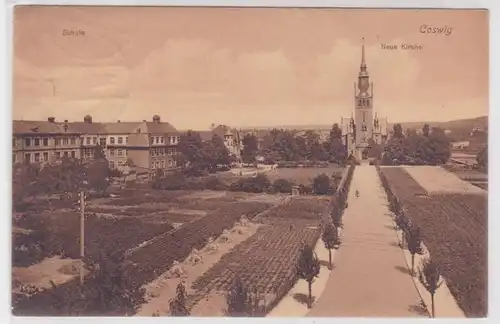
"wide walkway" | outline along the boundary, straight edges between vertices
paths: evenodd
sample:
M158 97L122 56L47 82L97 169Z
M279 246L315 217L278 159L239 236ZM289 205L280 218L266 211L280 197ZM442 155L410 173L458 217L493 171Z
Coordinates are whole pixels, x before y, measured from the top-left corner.
M385 194L374 166L362 165L356 167L352 181L348 201L348 207L343 216L344 226L342 233L342 244L335 257L335 267L330 276L321 297L307 316L370 317L427 317L426 311L420 307L420 299L411 276L409 275L402 250L397 245L397 239L389 213ZM356 188L360 193L360 197L356 199L355 194Z

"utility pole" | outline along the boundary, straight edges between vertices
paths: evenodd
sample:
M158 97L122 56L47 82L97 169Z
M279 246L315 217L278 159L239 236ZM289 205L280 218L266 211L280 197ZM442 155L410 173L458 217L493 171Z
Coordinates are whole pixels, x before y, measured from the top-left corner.
M84 235L85 231L84 227L85 215L85 192L81 190L80 195L80 201L79 199L80 205L80 254L81 259L80 270L80 282L83 283L84 271Z

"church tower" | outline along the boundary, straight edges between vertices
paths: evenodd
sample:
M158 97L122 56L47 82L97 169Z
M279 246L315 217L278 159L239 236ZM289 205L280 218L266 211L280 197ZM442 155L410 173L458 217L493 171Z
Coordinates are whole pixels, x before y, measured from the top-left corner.
M358 158L366 159L363 152L369 145L369 140L373 138L373 126L374 122L373 109L373 83L370 83L365 57L364 38L361 51L361 61L360 70L358 76L358 82L354 84L355 108L355 120L354 122L356 126L355 133L355 144Z
M378 117L376 113L374 117L373 98L373 85L370 81L366 63L365 53L364 38L361 50L361 61L360 70L358 74L358 81L354 83L354 117L351 112L351 118L341 118L341 124L343 143L346 147L347 153L359 160L367 160L369 150L372 144L383 144L387 138L387 119Z

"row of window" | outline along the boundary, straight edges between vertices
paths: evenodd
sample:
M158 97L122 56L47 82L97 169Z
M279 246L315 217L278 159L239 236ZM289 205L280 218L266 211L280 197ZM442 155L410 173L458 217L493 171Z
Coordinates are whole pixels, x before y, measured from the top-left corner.
M108 164L109 162L109 167L110 169L114 169L119 166L124 166L126 165L126 161L109 161Z
M176 148L155 148L150 150L151 156L163 156L167 155L171 156L175 154L176 152Z
M24 161L31 162L48 162L49 160L49 152L45 152L41 153L25 153L24 156ZM63 156L66 157L76 158L76 151L66 151L62 152L54 152L54 156L56 160L60 160ZM17 156L18 155L14 154L12 155L13 159L13 163L17 163Z
M115 152L116 154L116 156L127 156L127 150L119 149L109 149L110 156L115 156Z
M166 161L164 160L160 160L162 161L153 161L151 164L151 168L154 169L164 169L166 166ZM168 167L172 167L176 165L176 162L172 160L168 160Z
M126 136L125 138L120 136L121 137L114 138L116 137L111 137L109 138L110 142L111 145L118 144L124 144L125 141L125 144L128 144L128 137Z
M123 156L127 156L127 150L123 149L109 149L109 155L111 156L115 156L115 155L120 157ZM90 157L94 156L94 148L85 148L84 150L83 148L83 153L84 157Z
M370 106L370 99L368 98L362 98L357 100L358 102L358 106Z
M25 138L24 141L25 147L29 147L34 146L34 147L47 146L49 145L49 138ZM55 138L55 144L56 146L65 145L76 145L77 143L77 138L75 137L65 137L63 138ZM12 143L13 147L17 147L17 139L15 138L14 137Z
M171 145L179 143L180 139L180 137L178 136L168 136L166 140L165 139L163 136L153 136L151 137L150 138L150 143L151 145L156 144L169 144Z
M150 138L150 144L178 144L180 140L180 136L170 136L166 139L169 141L165 143L165 140L163 136L156 136ZM37 147L42 146L49 146L49 138L24 138L25 147L29 147L33 146ZM77 137L65 137L63 138L55 138L55 145L77 145ZM117 137L109 137L109 145L120 144L128 144L128 136L124 137L121 136ZM98 136L88 136L82 139L82 144L84 143L87 145L96 145L98 141ZM106 138L102 136L99 140L99 146L106 146ZM17 139L14 137L12 143L13 147L17 147Z

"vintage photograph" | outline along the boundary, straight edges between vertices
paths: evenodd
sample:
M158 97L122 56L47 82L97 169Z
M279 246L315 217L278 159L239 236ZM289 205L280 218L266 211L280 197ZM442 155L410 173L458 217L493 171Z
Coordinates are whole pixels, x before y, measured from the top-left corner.
M488 317L488 204L489 17L488 10L309 8L85 6L22 6L14 7L13 37L12 178L12 315L18 316L364 317L469 318Z

